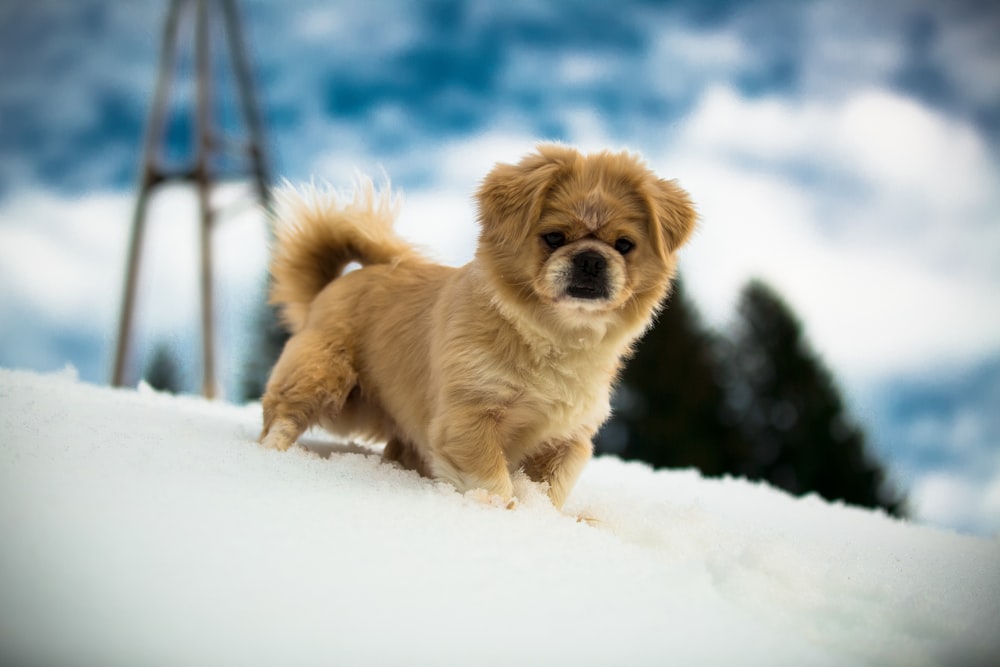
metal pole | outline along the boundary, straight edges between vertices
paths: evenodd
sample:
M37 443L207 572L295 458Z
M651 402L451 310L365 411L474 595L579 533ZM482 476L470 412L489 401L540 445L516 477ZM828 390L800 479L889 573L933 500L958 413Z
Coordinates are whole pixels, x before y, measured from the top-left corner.
M181 0L172 0L168 12L163 35L162 52L154 98L149 117L144 144L140 180L140 188L132 221L132 228L123 294L123 304L119 324L112 383L116 386L124 386L129 342L131 337L135 299L144 236L147 206L150 192L162 179L162 175L155 166L157 147L162 137L168 92L175 59Z
M236 5L234 0L224 0L222 4L230 49L230 58L234 72L240 101L241 110L249 132L248 152L258 197L265 210L270 210L270 194L265 153L262 140L263 132L263 125L258 106L255 99L253 81L250 70Z
M200 218L200 269L203 369L202 394L207 398L214 398L216 394L213 315L211 231L213 220L213 213L211 209L211 168L210 159L213 141L210 119L211 113L211 81L209 41L208 0L200 0L197 9L195 44L195 57L197 98L195 132L196 136L196 157L194 175L198 195Z
M213 125L213 82L210 22L210 11L221 4L241 108L249 136L247 151L251 163L249 168L263 209L270 209L270 196L262 142L262 122L252 92L250 72L234 0L171 0L164 29L161 60L144 142L138 195L133 217L112 383L118 386L125 385L125 381L149 198L156 186L167 180L178 180L193 184L197 190L199 217L201 325L203 374L202 394L214 398L218 389L215 368L215 349L213 311L212 235L215 213L212 208L211 196L218 169L225 168L212 161L221 147ZM178 50L178 32L182 12L194 10L194 59L196 94L193 136L195 155L191 168L167 172L158 164L158 148L163 142L169 90Z

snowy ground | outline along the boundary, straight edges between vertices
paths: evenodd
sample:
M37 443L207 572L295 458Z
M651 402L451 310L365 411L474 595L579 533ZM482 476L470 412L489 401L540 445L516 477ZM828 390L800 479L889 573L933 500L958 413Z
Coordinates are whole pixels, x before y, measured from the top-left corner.
M255 445L260 409L90 386L72 378L0 370L0 664L7 665L564 665L859 665L987 665L1000 654L1000 541L957 535L810 498L795 499L764 485L729 479L708 481L689 471L659 472L606 457L592 462L560 515L533 484L519 481L520 507L511 511L481 505L445 486L380 463L370 451L312 440L311 451L272 452ZM593 526L574 520L579 513L597 518Z

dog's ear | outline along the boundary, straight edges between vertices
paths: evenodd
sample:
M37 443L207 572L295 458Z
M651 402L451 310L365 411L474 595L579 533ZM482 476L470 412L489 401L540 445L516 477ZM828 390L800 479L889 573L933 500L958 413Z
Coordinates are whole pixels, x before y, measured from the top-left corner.
M529 232L534 224L540 218L546 196L558 179L559 175L571 169L580 156L574 149L556 144L539 145L535 153L527 154L517 165L499 163L484 179L477 193L479 208L479 219L484 233L496 234L511 240Z
M695 228L697 220L697 213L689 196L675 181L660 179L650 176L645 185L646 197L651 211L654 242L661 257L665 260L687 241Z

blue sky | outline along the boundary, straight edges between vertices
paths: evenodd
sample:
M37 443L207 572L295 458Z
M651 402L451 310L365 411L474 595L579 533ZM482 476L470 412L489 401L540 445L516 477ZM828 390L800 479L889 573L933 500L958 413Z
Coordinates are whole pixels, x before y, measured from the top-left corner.
M1000 7L990 2L767 2L556 1L456 2L258 0L241 3L267 122L273 172L294 181L318 177L346 186L355 170L387 174L406 194L400 230L449 264L468 261L476 235L470 193L495 160L514 160L540 139L558 139L590 149L627 147L643 153L657 171L689 188L702 213L702 226L683 258L682 271L707 322L725 328L739 287L753 275L773 283L803 318L807 333L848 392L849 403L924 521L995 535L1000 527L1000 67ZM72 363L91 382L107 380L139 151L166 3L39 0L0 6L0 365L48 370ZM193 203L181 192L167 191L153 211L138 333L142 341L165 340L181 350L196 349ZM246 346L246 314L259 292L265 258L263 223L245 209L227 218L217 230L223 376L232 378ZM169 157L183 156L191 124L179 113L171 123ZM182 74L175 101L179 109L191 97L190 81ZM239 130L232 104L222 104L222 125Z

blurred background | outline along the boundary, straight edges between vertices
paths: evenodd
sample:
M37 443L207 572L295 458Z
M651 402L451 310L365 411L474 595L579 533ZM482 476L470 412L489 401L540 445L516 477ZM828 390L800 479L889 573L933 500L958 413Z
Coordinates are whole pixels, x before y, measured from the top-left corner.
M347 188L356 171L387 176L405 195L399 230L441 261L458 266L471 259L477 230L471 193L495 161L515 161L541 139L560 140L586 149L627 148L642 153L656 171L689 189L701 212L701 228L682 255L680 288L637 355L615 400L618 415L599 436L598 449L662 466L697 466L707 473L764 478L783 488L886 509L931 524L984 536L1000 530L1000 3L965 1L582 1L243 0L239 6L264 123L264 140L271 176L296 182L314 178ZM0 366L48 371L72 365L87 382L109 382L139 168L168 3L103 0L0 1ZM161 188L151 202L128 377L180 391L200 390L196 204L190 187ZM218 384L227 400L245 401L269 362L264 309L267 230L244 182L220 186L212 198L227 210L214 225ZM190 48L182 44L164 140L164 160L182 163L192 151L194 95ZM220 129L241 131L231 74L220 65L215 104Z

